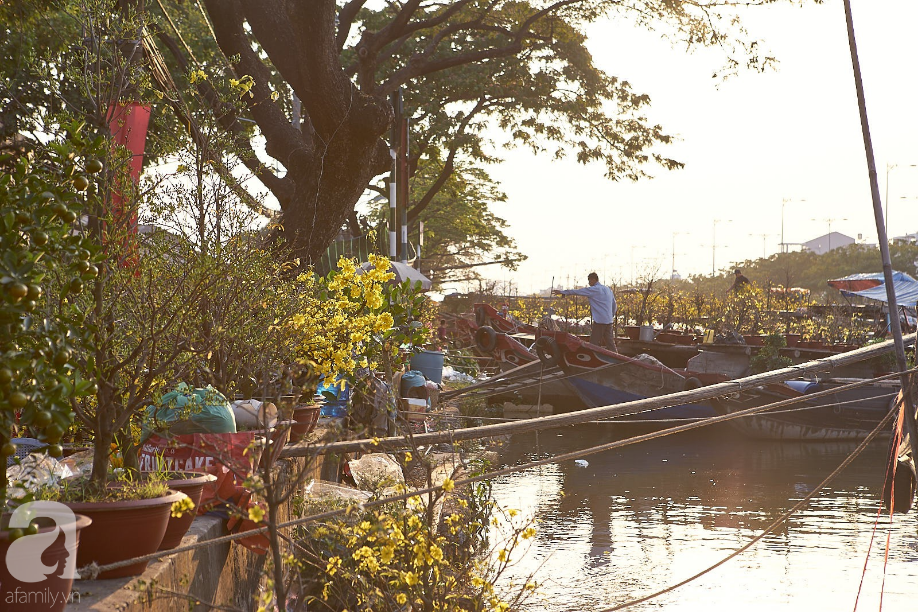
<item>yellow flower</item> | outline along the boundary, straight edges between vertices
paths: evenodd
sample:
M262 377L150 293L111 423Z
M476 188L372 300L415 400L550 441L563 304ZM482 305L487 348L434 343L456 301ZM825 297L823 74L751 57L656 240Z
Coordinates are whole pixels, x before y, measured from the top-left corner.
M533 527L529 527L522 532L521 537L525 539L529 539L536 535L536 529Z
M419 580L418 576L415 572L411 571L406 573L404 579L406 584L410 586L414 586L418 584Z
M195 505L191 499L186 495L181 499L173 503L171 507L171 517L180 518L186 512L192 511L195 507Z
M404 605L407 601L407 596L403 593L399 593L395 598L397 603L401 605Z
M265 513L263 509L260 506L254 505L248 509L248 516L251 521L258 523L262 521Z
M506 562L508 559L508 551L505 549L501 549L498 554L498 558L500 562Z
M511 518L516 516L519 514L519 510L513 509L509 509L508 512L508 514Z
M334 556L329 559L326 569L326 572L330 575L334 575L338 569L341 565L341 560L339 556ZM327 595L325 598L327 599Z
M394 546L386 546L381 549L380 558L383 563L387 564L393 560L394 556Z
M411 462L413 457L411 452L410 451L406 451L405 454L405 461L406 463Z
M444 479L442 484L442 488L445 492L449 492L453 490L455 486L454 482L448 477Z
M435 544L431 544L430 549L430 555L434 560L441 561L443 558L443 553L441 549Z

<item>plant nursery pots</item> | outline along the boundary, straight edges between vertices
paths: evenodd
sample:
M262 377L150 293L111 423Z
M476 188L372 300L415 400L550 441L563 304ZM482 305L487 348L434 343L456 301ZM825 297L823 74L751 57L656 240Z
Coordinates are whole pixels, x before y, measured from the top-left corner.
M172 490L186 494L195 506L193 510L183 513L181 517L170 516L166 531L158 550L166 550L174 548L179 545L197 515L198 507L202 497L203 489L208 483L216 481L216 476L207 473L187 472L170 474L165 484Z
M321 411L322 405L318 403L314 404L298 406L294 408L292 417L294 422L291 427L290 442L298 442L314 430L317 424Z
M637 326L625 326L624 330L628 338L633 341L638 341L640 333L640 328Z
M745 335L744 339L747 345L752 346L764 346L765 342L765 337L758 335Z
M77 563L80 568L93 562L104 565L149 554L157 551L165 534L173 503L180 500L186 494L171 490L166 496L150 499L110 502L69 502L64 504L77 513L85 515L92 520L92 524L83 531L77 557ZM149 562L139 562L124 567L103 572L97 578L104 579L140 575Z
M785 334L786 344L787 347L797 347L801 339L801 334Z
M50 518L37 518L38 534L23 536L13 552L15 563L21 568L45 566L57 568L41 582L25 582L11 575L6 560L11 544L7 528L11 515L3 514L0 521L0 557L0 608L6 612L58 612L64 610L70 598L73 579L70 569L75 571L78 566L76 559L81 533L93 522L86 516L77 514L74 521L62 521L58 525ZM56 529L57 538L51 540Z

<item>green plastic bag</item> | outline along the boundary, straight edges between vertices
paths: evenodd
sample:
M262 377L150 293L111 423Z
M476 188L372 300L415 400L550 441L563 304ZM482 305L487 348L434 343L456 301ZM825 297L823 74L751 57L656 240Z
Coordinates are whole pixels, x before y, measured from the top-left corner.
M199 433L237 433L234 414L227 399L218 391L211 386L193 389L185 383L179 383L174 391L164 394L157 405L146 407L141 436L145 440L153 433L177 435Z

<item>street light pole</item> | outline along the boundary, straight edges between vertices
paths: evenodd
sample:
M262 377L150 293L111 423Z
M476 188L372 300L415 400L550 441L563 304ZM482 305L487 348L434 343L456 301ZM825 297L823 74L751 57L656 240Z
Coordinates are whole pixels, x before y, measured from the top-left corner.
M675 275L675 236L685 233L683 232L672 232L672 262L671 277L671 281Z
M730 222L733 220L726 220L714 219L712 226L712 277L714 277L716 272L716 225L720 222Z
M828 232L827 236L828 240L828 244L827 251L832 251L831 242L831 226L834 221L847 221L847 218L825 218L827 219L821 219L828 223ZM811 221L819 221L820 219L812 218Z
M781 217L781 252L786 254L787 250L787 244L785 243L784 232L784 208L787 203L792 201L799 202L803 202L807 201L804 199L782 198Z
M766 247L767 237L772 236L772 234L762 233L750 233L749 236L763 237L763 259L767 258L766 257Z
M885 216L884 223L888 237L889 231L889 226L888 219L890 206L889 199L889 175L891 170L900 167L898 164L892 164L886 163L886 179L884 203L885 205ZM918 165L914 164L908 164L901 167L907 167L916 168Z

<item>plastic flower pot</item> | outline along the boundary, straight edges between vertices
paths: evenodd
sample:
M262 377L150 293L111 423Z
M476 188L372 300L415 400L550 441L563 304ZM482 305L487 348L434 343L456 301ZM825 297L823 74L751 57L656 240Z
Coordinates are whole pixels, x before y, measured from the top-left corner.
M65 569L68 565L75 570L78 566L76 559L81 534L92 522L89 517L77 513L74 520L61 520L60 524L47 517L34 519L39 528L37 534L24 536L19 540L12 560L21 568L42 565L56 569L41 582L24 582L10 573L7 555L11 544L7 529L11 515L4 513L0 519L0 567L0 608L12 612L58 612L64 610L71 594L73 578ZM26 546L30 538L36 540L34 546ZM58 536L52 540L55 530Z
M77 566L82 567L94 562L101 566L127 560L156 552L164 537L170 516L172 504L186 495L177 491L170 491L166 496L150 499L96 502L65 502L74 512L87 516L93 523L83 531L77 557ZM139 575L146 569L148 562L144 561L103 572L97 578L104 579Z
M314 430L318 422L321 411L322 405L318 403L314 404L297 406L293 409L292 417L294 421L291 427L290 442L298 442Z
M194 505L193 509L183 513L181 517L170 516L165 534L158 550L166 550L174 548L179 545L196 517L202 496L204 487L209 483L216 481L216 476L211 474L194 472L178 472L167 475L166 485L172 490L178 491L187 495Z

